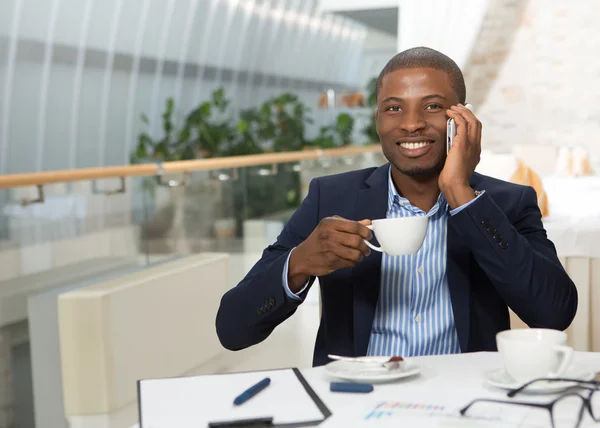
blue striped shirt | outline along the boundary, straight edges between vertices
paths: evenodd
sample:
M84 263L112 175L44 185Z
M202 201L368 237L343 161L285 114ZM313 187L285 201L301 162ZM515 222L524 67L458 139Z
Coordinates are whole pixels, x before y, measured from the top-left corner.
M413 216L427 216L429 220L427 232L422 246L416 254L403 256L392 256L382 253L380 293L371 332L367 355L411 356L460 353L460 349L447 281L446 269L447 255L447 219L449 214L454 215L474 201L450 211L444 196L440 193L437 202L428 213L414 206L405 198L399 195L393 183L390 170L388 182L388 203L387 218L395 218Z

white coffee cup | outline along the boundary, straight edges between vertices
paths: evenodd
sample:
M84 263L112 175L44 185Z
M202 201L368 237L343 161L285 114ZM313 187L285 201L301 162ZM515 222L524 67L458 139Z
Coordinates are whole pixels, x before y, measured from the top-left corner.
M366 226L373 231L375 236L380 244L380 248L375 246L366 240L365 243L373 250L386 253L393 256L413 254L417 252L420 248L426 235L428 224L428 216L412 216L409 217L372 220L372 225Z
M505 369L512 378L521 383L526 383L535 379L544 378L553 378L563 376L571 364L573 356L573 349L567 346L567 334L561 331L549 329L515 329L501 332L497 334L496 339L498 350L502 356Z

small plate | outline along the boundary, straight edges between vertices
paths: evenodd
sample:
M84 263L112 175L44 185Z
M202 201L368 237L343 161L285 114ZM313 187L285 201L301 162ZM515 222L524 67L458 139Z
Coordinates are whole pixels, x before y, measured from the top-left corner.
M503 368L490 371L485 373L485 377L488 384L498 388L510 390L518 388L523 384L515 381ZM560 392L575 385L573 382L566 382L553 381L549 382L537 382L526 388L522 393L532 393L536 394L545 393L550 394ZM573 366L561 377L586 381L594 379L595 373Z
M387 382L416 375L420 373L421 367L409 358L405 358L398 369L389 370L381 365L389 360L391 357L363 357L368 362L339 360L328 363L325 367L325 372L329 375L341 379L361 383L378 383ZM375 363L372 362L375 358Z

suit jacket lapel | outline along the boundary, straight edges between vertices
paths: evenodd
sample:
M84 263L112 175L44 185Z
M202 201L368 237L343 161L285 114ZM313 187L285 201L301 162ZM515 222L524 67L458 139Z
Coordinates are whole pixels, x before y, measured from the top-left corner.
M468 348L470 331L470 302L471 290L470 277L472 258L471 251L462 241L460 232L454 224L453 217L449 215L448 224L447 247L447 278L459 343L462 352L468 352ZM482 190L478 188L479 178L479 174L474 174L471 179L470 184L473 189Z
M356 356L366 355L373 321L379 295L380 287L381 253L373 250L370 255L358 264L353 270L352 275L353 279L354 307L353 321L354 325L354 351ZM365 187L359 190L355 212L355 220L371 219L370 220L385 218L387 213L388 197L388 179L389 163L376 169L365 182Z
M470 329L470 268L471 258L469 249L462 242L461 236L450 215L448 221L447 246L447 265L446 269L448 285L457 333L460 346L462 352L467 352Z

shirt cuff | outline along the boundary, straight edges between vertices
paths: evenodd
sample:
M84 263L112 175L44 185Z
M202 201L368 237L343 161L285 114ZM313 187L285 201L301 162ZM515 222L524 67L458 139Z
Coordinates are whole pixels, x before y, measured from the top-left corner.
M484 193L485 193L485 190L482 191L482 192L473 199L465 204L450 211L450 215L453 216L457 214L464 209L473 203Z
M282 283L286 294L291 300L299 301L303 300L299 296L306 290L310 283L310 278L306 283L302 289L295 295L289 288L288 281L288 271L289 261L292 253L294 249L292 249L289 254L285 263L283 270Z

